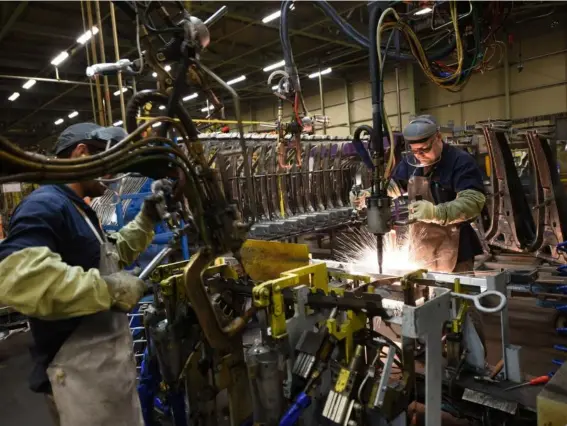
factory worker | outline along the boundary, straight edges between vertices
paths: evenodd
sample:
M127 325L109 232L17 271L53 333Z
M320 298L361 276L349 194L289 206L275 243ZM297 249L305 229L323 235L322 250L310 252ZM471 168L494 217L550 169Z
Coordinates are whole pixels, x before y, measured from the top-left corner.
M443 142L436 120L431 115L422 115L412 120L402 131L407 147L408 155L394 170L388 192L394 198L401 195L401 191L396 189L396 183L407 190L409 204L409 221L414 222L409 229L411 252L415 260L430 270L441 272L457 272L472 271L474 266L474 256L482 253L481 244L470 223L480 215L485 203L484 186L481 172L473 157L465 151ZM353 200L354 206L361 206L363 197L359 197Z
M106 186L94 180L61 185L48 185L40 187L23 200L15 210L9 226L8 236L0 245L0 304L8 305L29 317L34 344L32 354L35 364L30 377L30 386L33 391L46 394L49 408L56 424L64 426L115 424L126 426L143 425L136 387L136 368L132 350L132 340L126 315L137 303L146 289L143 281L119 268L131 263L152 242L154 225L160 218L156 207L162 198L154 194L145 200L141 211L136 218L111 237L115 244L109 243L102 230L95 212L82 199L102 196ZM103 152L108 145L125 137L124 129L106 128L90 123L79 123L69 127L59 136L55 150L57 157L75 159Z

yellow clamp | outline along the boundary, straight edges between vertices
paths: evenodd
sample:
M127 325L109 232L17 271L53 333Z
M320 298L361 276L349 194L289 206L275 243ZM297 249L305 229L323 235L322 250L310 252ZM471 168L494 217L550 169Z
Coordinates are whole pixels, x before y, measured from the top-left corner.
M456 318L452 320L452 332L457 333L461 332L466 316L469 307L469 303L465 300L459 300L454 303L458 303L459 309ZM454 281L454 287L453 291L456 293L464 293L461 286L460 279L456 278Z
M335 337L339 342L344 340L345 350L345 358L348 363L350 361L354 351L354 344L353 335L360 330L366 327L367 317L364 313L356 313L348 309L347 314L347 319L343 322L339 326L335 318L327 319L326 324L330 334Z
M270 321L271 332L272 338L283 338L286 334L285 304L282 291L286 288L293 287L300 285L303 277L308 277L310 286L322 290L326 295L328 292L328 278L326 265L322 263L305 266L281 273L279 278L267 281L254 287L253 290L253 303L256 308L268 308Z

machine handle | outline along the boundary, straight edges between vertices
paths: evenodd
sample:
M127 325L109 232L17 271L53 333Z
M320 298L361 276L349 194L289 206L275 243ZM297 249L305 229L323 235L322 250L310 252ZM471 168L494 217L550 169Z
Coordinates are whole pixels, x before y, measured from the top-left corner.
M459 293L451 292L451 296L471 301L473 302L476 309L481 312L486 313L497 313L501 311L506 305L506 299L505 295L499 292L495 291L486 291L476 295L471 295ZM481 305L481 299L485 298L486 297L495 296L501 299L497 306L488 308Z

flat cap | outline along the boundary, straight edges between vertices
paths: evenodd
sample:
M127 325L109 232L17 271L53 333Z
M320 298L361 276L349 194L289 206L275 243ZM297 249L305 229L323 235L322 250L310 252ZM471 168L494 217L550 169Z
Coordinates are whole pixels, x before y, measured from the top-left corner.
M80 143L92 144L98 146L102 149L105 149L108 143L111 145L121 140L128 134L122 127L105 127L92 123L78 123L70 126L63 131L58 138L54 150L56 155L65 150Z
M422 115L411 120L409 124L404 128L403 133L404 138L409 144L416 143L423 143L432 136L438 131L438 126L436 121L433 116L429 115Z

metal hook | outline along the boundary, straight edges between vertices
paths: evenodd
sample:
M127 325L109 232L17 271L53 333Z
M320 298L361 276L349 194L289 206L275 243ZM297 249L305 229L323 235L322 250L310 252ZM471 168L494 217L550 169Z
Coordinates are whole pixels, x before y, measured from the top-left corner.
M507 301L505 295L499 292L490 290L476 295L471 295L459 293L451 292L451 296L471 301L473 302L476 309L481 312L486 313L497 313L501 311L506 305ZM481 304L481 299L492 296L496 296L501 300L496 307L486 307Z

